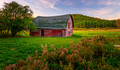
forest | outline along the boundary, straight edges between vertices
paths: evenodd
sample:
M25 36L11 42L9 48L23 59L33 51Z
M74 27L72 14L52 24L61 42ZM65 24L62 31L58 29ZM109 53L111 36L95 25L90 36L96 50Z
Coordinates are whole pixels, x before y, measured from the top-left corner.
M74 22L74 28L116 28L117 27L116 24L116 20L108 20L97 18L87 16L79 14L72 14L72 15Z

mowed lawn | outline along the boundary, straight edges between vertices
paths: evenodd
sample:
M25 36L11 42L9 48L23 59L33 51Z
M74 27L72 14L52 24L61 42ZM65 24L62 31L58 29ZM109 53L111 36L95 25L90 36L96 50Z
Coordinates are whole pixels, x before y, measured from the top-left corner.
M69 47L71 42L75 43L73 44L77 44L77 43L81 38L82 37L86 37L84 38L91 37L99 35L103 35L107 37L118 38L116 37L120 36L120 31L116 30L118 31L110 30L112 31L108 30L110 31L97 31L91 30L93 31L75 31L73 32L73 36L69 37L26 37L16 38L18 37L14 38L0 38L0 69L2 69L5 65L14 64L18 62L18 60L22 60L21 59L25 60L28 55L29 55L33 56L36 50L38 50L39 53L43 52L42 51L41 44L45 45L46 43L49 49L50 45L54 45L55 48L64 47L68 48Z

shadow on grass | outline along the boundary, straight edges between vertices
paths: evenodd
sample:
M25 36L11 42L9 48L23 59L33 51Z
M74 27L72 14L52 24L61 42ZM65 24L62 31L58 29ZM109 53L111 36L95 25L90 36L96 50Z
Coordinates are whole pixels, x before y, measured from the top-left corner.
M80 38L84 37L87 38L89 36L85 36L77 35L73 35L69 38Z

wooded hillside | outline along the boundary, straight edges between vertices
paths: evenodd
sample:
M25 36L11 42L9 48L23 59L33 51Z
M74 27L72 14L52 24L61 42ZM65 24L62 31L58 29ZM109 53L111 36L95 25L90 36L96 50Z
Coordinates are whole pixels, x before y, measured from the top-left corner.
M79 14L72 14L72 15L74 22L74 28L116 28L116 20L106 20L98 18L91 17Z

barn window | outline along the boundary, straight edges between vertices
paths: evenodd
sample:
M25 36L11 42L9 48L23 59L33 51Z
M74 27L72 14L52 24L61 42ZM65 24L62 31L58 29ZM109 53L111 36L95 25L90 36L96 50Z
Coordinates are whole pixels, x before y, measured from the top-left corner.
M71 33L69 30L69 35Z

